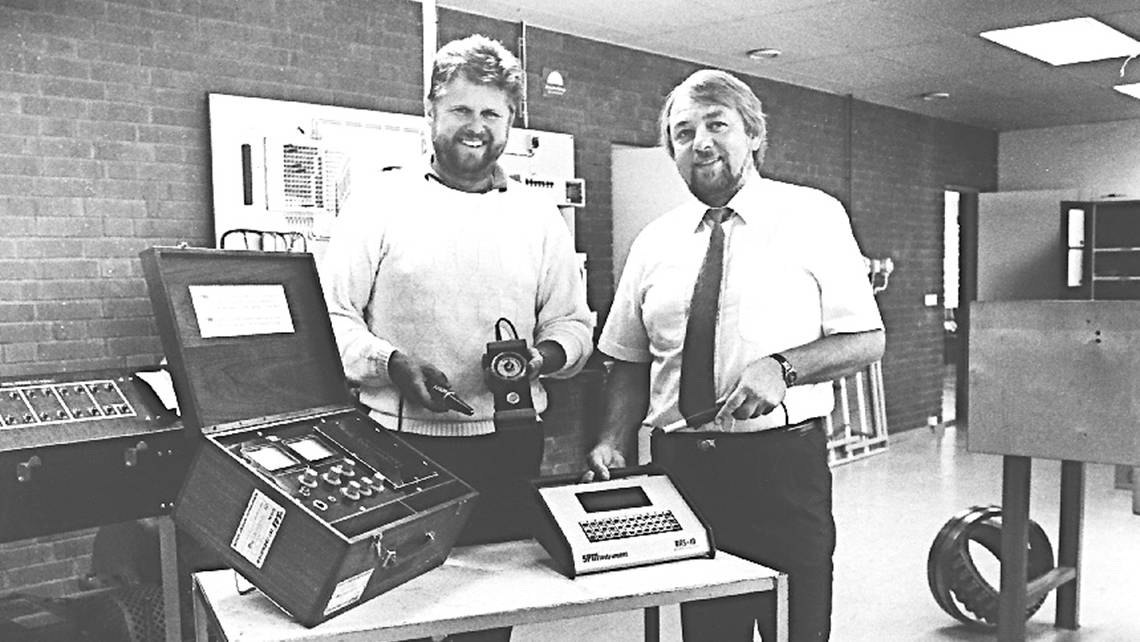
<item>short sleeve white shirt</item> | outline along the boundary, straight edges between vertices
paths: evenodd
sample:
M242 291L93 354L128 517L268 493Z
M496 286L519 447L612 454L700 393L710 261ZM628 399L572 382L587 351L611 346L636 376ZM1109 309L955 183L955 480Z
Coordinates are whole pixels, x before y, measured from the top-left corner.
M768 355L805 344L827 335L882 329L882 322L846 211L838 200L816 189L768 179L754 174L727 205L735 213L725 221L725 259L717 325L715 385L719 397L727 396L747 366ZM681 355L691 294L708 245L710 229L704 219L705 205L693 199L648 224L633 243L598 345L601 351L619 360L650 364L650 407L644 425L661 426L681 419L678 404ZM732 421L721 429L747 433L828 415L835 403L831 382L792 386L785 398L787 417L781 408L756 419Z

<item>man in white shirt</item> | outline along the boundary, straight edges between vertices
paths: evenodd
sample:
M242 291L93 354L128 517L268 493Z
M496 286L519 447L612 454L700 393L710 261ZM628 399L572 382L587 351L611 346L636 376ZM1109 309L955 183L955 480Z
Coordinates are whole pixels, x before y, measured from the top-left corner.
M588 455L588 478L607 479L609 469L626 465L623 448L634 431L686 420L687 428L654 439L654 460L666 467L710 523L719 548L790 574L790 632L792 641L828 641L830 630L832 567L835 536L826 441L822 421L834 405L831 382L881 358L884 347L883 326L847 215L840 202L818 190L764 178L757 173L766 147L766 127L760 101L746 84L722 71L703 70L683 81L668 97L662 113L662 140L695 198L647 225L633 244L598 347L616 360L607 381L605 421L599 442ZM682 606L685 642L749 642L756 623L767 641L774 640L774 604L769 596L700 601Z

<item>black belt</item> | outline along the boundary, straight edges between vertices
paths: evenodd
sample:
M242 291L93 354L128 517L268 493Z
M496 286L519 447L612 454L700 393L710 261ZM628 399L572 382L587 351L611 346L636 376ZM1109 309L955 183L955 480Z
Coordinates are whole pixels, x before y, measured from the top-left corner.
M807 430L818 427L818 428L823 429L823 417L817 417L800 422L796 424L790 424L775 428L773 430L790 432ZM767 431L758 431L762 433Z
M668 468L680 459L688 459L686 453L705 452L712 454L717 451L738 452L770 448L763 440L792 436L800 433L805 434L815 427L823 428L823 418L815 418L802 422L760 431L738 432L729 432L708 430L667 432L655 430L652 436L650 445L652 462Z
M716 437L737 435L742 436L750 436L777 433L804 431L817 427L823 428L823 418L817 417L794 424L788 424L763 430L734 432L730 431L706 430L690 430L682 431L657 428L652 431L653 436L666 434L680 436L685 434L694 438L716 436Z
M658 429L653 431L651 438L651 453L659 449L653 445L667 443L678 447L685 448L695 444L698 450L709 450L717 447L717 441L737 442L757 440L804 432L816 428L823 429L823 418L814 418L801 422L758 431L734 432L707 430L665 432Z

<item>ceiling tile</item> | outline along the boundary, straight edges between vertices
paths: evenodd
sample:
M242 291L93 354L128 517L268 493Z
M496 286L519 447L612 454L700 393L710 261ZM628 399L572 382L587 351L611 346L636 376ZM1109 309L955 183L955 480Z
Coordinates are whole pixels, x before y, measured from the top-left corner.
M762 18L750 18L713 25L706 31L713 35L697 38L688 30L676 30L661 34L660 38L667 41L686 44L694 49L743 57L748 50L760 47L772 47L782 50L782 55L778 61L768 62L749 61L761 70L777 65L781 66L788 62L842 54L850 50L842 41L829 37L825 34L806 33L789 29Z
M907 66L881 57L875 52L855 52L842 55L808 60L787 66L790 70L820 78L826 78L847 87L849 92L850 88L878 84L901 78L926 76L925 72Z
M1074 8L1068 3L1056 0L882 0L900 13L912 16L917 19L931 21L964 34L976 35L982 31L1075 17L1086 14L1082 11Z

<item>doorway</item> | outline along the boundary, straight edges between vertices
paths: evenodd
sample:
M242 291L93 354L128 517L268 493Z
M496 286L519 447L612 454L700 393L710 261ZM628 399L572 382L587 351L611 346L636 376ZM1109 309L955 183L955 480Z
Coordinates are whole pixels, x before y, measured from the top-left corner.
M942 423L964 427L968 414L968 348L969 304L977 298L977 231L978 195L976 191L951 187L944 190L943 281L943 372Z
M959 266L960 230L959 220L960 192L947 189L944 193L943 214L943 268L942 291L943 333L943 365L942 374L943 380L942 403L940 415L943 424L953 424L956 420L956 402L958 349L959 339L957 317L960 290L959 286L960 270Z

